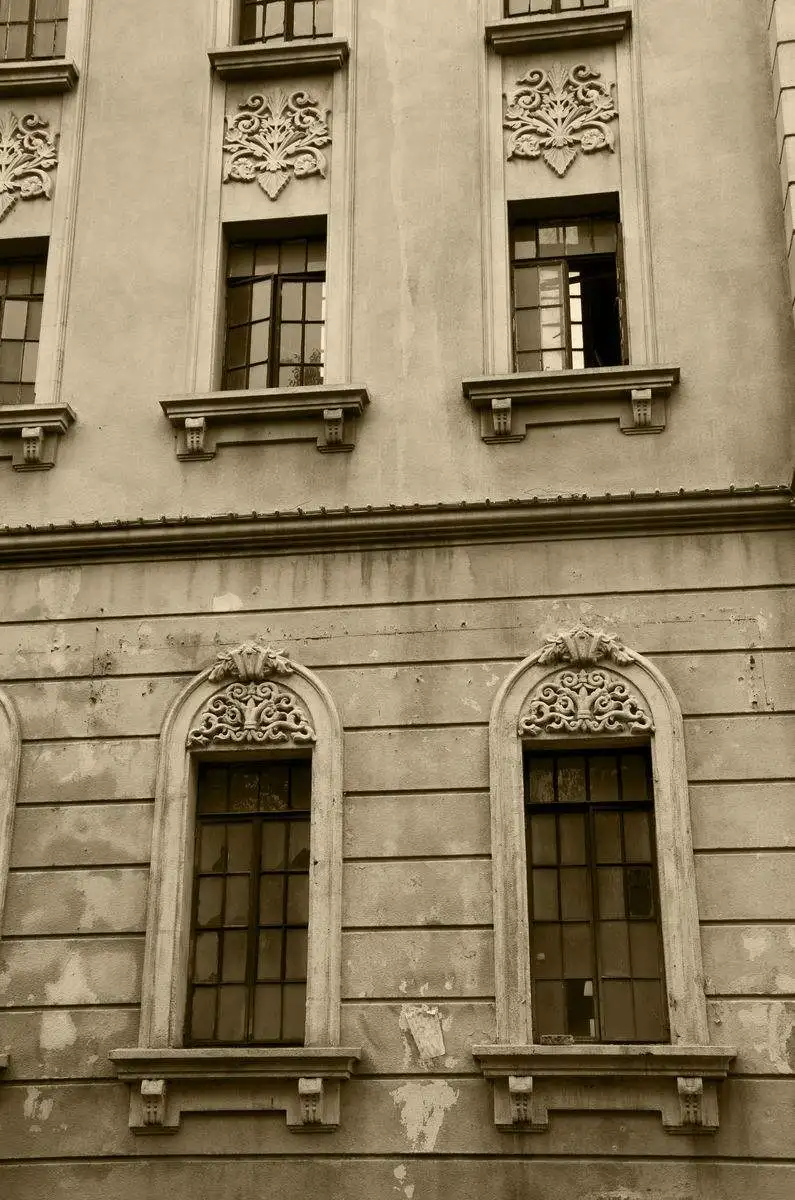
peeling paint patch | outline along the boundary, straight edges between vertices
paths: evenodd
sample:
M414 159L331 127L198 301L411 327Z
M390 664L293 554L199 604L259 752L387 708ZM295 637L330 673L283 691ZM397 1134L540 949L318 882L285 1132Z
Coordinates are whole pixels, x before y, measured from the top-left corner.
M400 1108L400 1119L413 1152L429 1153L434 1150L446 1114L458 1101L460 1092L441 1079L433 1082L408 1082L390 1093L396 1106Z
M410 1037L414 1044L422 1066L431 1066L434 1059L445 1056L445 1046L442 1027L441 1013L437 1006L423 1005L402 1005L399 1017L399 1028Z
M69 1012L56 1010L43 1013L39 1030L39 1044L41 1049L45 1051L62 1051L75 1044L77 1040L77 1028Z
M232 593L227 593L213 596L211 605L212 611L216 613L238 611L242 610L244 606L240 597Z
M50 1117L54 1103L52 1097L45 1096L37 1086L29 1086L26 1090L26 1095L23 1105L23 1114L26 1121L46 1122Z

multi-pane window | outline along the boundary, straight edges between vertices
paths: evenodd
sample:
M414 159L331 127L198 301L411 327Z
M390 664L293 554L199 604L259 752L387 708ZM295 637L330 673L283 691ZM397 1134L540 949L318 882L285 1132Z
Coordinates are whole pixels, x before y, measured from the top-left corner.
M226 332L223 378L223 388L228 389L314 385L322 383L324 375L325 272L326 251L325 238L318 237L234 243L229 247L227 271Z
M647 750L629 750L525 754L525 798L534 1026L536 1040L565 1036L578 1040L605 1042L663 1042L668 1037L657 887L650 755Z
M33 404L45 281L46 255L40 257L0 261L0 404Z
M186 1016L187 1044L303 1044L305 1023L309 866L311 761L307 759L219 764L199 763L198 776L190 982Z
M618 274L619 228L616 219L589 217L562 221L517 221L511 228L514 367L518 371L574 369L620 365L624 359L623 350L621 298Z
M608 7L609 0L505 0L505 16L509 17L567 12Z
M296 38L314 38L332 35L332 0L241 0L240 19L240 43L247 43Z
M65 53L68 0L0 0L0 59L7 61L63 57Z

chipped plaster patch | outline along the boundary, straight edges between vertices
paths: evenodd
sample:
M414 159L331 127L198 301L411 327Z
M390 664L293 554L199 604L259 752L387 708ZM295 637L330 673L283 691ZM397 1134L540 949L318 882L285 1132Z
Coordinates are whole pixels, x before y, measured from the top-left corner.
M240 597L232 593L227 593L219 595L213 596L211 605L212 611L216 613L238 611L242 610L244 606Z
M42 1090L35 1086L29 1086L26 1090L26 1096L23 1103L23 1114L26 1121L45 1122L50 1118L54 1102L52 1097L43 1095Z
M429 1005L405 1005L401 1007L398 1024L405 1037L410 1051L409 1038L414 1042L421 1066L430 1067L435 1059L445 1056L445 1046L442 1027L441 1013L438 1007Z
M77 1029L71 1016L67 1011L54 1010L42 1014L39 1032L39 1047L45 1051L62 1051L75 1044L77 1040Z
M429 1153L434 1150L446 1114L457 1102L461 1093L442 1080L430 1082L408 1082L390 1093L396 1106L400 1108L400 1119L413 1152Z

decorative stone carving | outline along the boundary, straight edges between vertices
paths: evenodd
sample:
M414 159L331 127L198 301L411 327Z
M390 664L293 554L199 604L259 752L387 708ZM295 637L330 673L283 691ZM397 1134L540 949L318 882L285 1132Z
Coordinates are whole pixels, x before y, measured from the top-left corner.
M35 426L25 426L21 428L22 456L25 465L37 465L41 463L44 444L44 430L41 425Z
M560 633L546 640L535 658L540 665L567 663L584 666L596 664L605 659L611 660L618 665L626 665L633 661L635 656L615 635L580 624L565 632Z
M48 173L57 166L57 135L50 133L48 122L33 112L19 117L9 112L0 117L0 221L15 206L18 200L31 200L42 196L49 199L52 193L52 181Z
M702 1077L677 1077L677 1088L680 1104L681 1127L697 1130L705 1126L704 1105L704 1085Z
M592 153L602 150L614 151L614 136L608 124L619 116L611 93L615 85L602 82L601 73L582 63L569 68L559 61L547 69L531 69L517 83L517 88L505 99L504 128L512 132L508 142L508 159L541 157L558 176L564 176L579 152Z
M298 703L294 694L272 682L246 683L231 683L207 703L196 726L189 732L186 744L189 749L203 748L212 744L245 745L303 745L315 742L315 733L307 710Z
M512 1076L508 1076L508 1093L512 1125L525 1125L529 1123L531 1116L531 1109L533 1094L533 1080L531 1076Z
M342 408L336 407L323 409L324 434L326 446L331 447L341 445L343 441L344 415Z
M250 641L241 644L233 650L223 651L218 654L216 662L209 672L209 679L214 682L229 678L243 682L263 681L274 675L288 675L294 671L285 652L277 650L271 646Z
M141 1106L141 1114L143 1125L147 1127L164 1127L166 1118L166 1103L167 1085L165 1079L143 1079L140 1086Z
M313 1125L321 1123L323 1114L324 1082L321 1077L315 1078L298 1078L298 1091L301 1121L305 1125Z
M224 170L223 181L257 182L270 200L275 201L293 177L304 178L313 175L327 176L327 161L322 149L330 144L331 138L326 111L305 90L289 93L279 92L272 95L253 94L239 105L239 113L226 117L226 130L223 147L229 158Z
M542 683L532 694L526 711L519 723L519 735L566 734L640 734L653 730L653 723L640 698L625 682L604 669L583 669L562 671L552 680Z

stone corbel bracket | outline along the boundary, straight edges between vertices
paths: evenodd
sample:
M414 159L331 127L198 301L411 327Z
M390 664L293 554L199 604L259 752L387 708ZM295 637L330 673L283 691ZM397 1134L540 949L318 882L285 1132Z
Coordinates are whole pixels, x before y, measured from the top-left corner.
M523 373L463 380L463 395L480 415L482 440L488 443L506 443L524 440L530 425L551 425L618 420L621 432L627 434L662 433L666 424L666 401L679 381L679 368L666 366L646 367L621 366L575 370Z
M163 1049L129 1048L114 1050L109 1054L120 1078L131 1085L129 1127L138 1134L173 1133L179 1129L182 1112L242 1112L285 1111L287 1127L296 1132L320 1132L334 1130L340 1122L340 1083L348 1079L361 1053L360 1048L340 1047L236 1048L167 1048Z
M295 40L257 45L244 45L214 49L207 53L214 73L221 78L229 80L258 78L259 79L322 73L329 74L341 69L347 63L349 55L348 41L341 39L320 38L309 40Z
M0 97L25 95L30 96L70 92L76 85L80 75L74 62L64 59L40 59L35 60L0 62Z
M664 1129L669 1133L700 1134L715 1132L719 1124L717 1085L727 1075L736 1051L724 1047L665 1045L569 1044L518 1046L477 1046L472 1049L484 1075L494 1081L494 1124L508 1132L549 1132L549 1111L660 1111Z
M66 434L76 419L74 411L67 405L0 405L0 442L11 443L12 467L18 471L47 470L54 467L59 439Z
M631 10L619 9L585 10L552 15L522 18L510 18L488 23L486 27L486 40L489 47L499 55L513 55L613 43L620 41L631 28Z
M177 458L184 461L199 461L213 458L221 444L245 444L316 439L317 450L324 453L349 452L354 449L357 423L370 401L366 388L356 385L320 385L316 386L204 393L161 400L163 412L177 432Z

